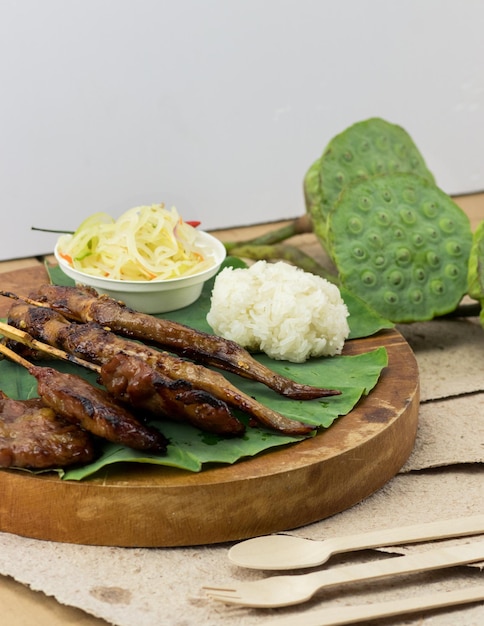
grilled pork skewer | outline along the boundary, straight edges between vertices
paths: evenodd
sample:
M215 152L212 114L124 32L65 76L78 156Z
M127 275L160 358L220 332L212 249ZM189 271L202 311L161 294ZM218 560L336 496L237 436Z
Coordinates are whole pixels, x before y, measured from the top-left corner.
M95 387L77 375L62 373L52 368L35 366L6 346L0 343L0 353L25 368L37 381L38 393L44 404L49 407L58 415L99 437L136 449L159 453L166 452L167 439L157 430L142 424L124 408L117 404L106 391Z
M305 435L317 428L313 425L309 425L290 419L263 405L238 389L220 374L204 367L131 340L122 338L94 323L76 324L67 320L60 314L48 308L36 307L21 302L13 304L9 312L9 324L26 331L35 338L100 365L104 364L120 353L140 358L164 376L174 380L185 380L196 388L203 390L229 405L247 413L265 426L282 433L292 435Z
M86 464L94 459L94 447L89 433L59 416L39 398L35 398L27 400L15 400L8 397L0 390L0 468L11 468L46 469L64 467L76 464Z
M121 335L138 339L153 344L199 363L213 366L262 383L280 394L290 398L304 400L341 394L339 390L326 389L298 383L274 372L257 361L248 352L235 342L218 336L198 331L179 323L135 311L110 297L98 294L94 289L87 287L71 287L46 284L39 289L38 296L39 304L49 306L71 320L82 322L94 321Z
M224 436L242 436L246 430L244 424L235 417L226 403L203 390L196 389L186 380L169 380L139 357L119 353L101 366L100 373L101 379L104 385L113 396L134 407L148 412L155 418L159 419L161 415L175 421L187 421L202 430Z
M102 366L100 366L37 340L27 333L14 327L0 322L0 330L4 336L22 344L31 350L52 357L69 361L98 373L102 383L115 398L136 409L148 412L156 419L167 418L176 421L188 422L204 431L226 436L241 436L245 431L245 427L231 412L226 404L203 391L191 388L190 384L183 381L173 381L161 375L139 358L118 354Z

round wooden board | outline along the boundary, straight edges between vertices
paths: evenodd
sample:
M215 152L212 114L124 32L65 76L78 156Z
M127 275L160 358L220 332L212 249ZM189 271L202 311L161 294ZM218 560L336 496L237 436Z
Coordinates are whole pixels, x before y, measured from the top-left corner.
M231 541L287 530L323 519L352 506L380 488L398 472L413 448L417 429L419 398L418 366L410 348L398 331L390 330L369 338L348 342L345 351L356 355L384 345L388 350L389 363L373 391L361 401L353 411L313 438L228 466L207 468L196 474L170 468L146 465L112 466L100 476L79 482L63 481L51 475L33 475L17 471L0 471L0 530L32 538L80 544L140 547L190 546Z

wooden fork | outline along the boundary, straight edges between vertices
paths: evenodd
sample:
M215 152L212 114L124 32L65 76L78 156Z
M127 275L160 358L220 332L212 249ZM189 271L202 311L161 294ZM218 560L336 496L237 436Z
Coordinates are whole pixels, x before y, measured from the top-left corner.
M484 560L484 540L454 547L442 547L406 556L395 557L363 564L346 566L301 575L283 576L275 576L257 581L241 582L221 587L202 587L210 598L230 604L261 608L289 606L307 601L319 590L340 584L359 581L367 581L391 576L432 570Z
M434 609L478 602L484 600L484 584L467 588L423 594L413 597L408 597L389 601L329 608L305 613L297 613L297 626L342 626L380 618L413 613ZM295 622L293 615L270 621L270 626L293 626Z

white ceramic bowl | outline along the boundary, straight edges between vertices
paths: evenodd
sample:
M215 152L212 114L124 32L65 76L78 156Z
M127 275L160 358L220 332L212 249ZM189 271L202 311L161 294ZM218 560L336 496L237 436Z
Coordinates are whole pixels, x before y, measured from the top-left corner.
M78 284L91 286L100 293L108 295L123 302L129 307L144 313L162 313L179 309L187 306L193 303L200 297L204 283L215 275L219 270L226 256L226 251L224 246L218 239L203 231L197 231L197 246L204 250L206 254L213 257L213 266L197 274L179 278L148 281L131 281L117 280L93 276L77 270L72 267L60 255L57 243L54 252L55 256L62 271Z

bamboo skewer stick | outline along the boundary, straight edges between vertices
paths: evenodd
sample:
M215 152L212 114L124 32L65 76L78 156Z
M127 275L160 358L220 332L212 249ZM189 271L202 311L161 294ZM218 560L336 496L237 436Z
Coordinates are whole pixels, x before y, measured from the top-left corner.
M0 290L0 296L7 297L14 300L19 300L28 304L35 306L46 308L51 308L48 303L40 302L26 296L21 296L9 291Z
M14 340L28 347L45 353L54 358L67 361L99 373L101 368L97 365L68 353L62 350L39 341L35 339L28 333L0 321L0 332L6 337ZM0 352L12 360L29 369L32 365L25 359L0 342Z
M21 356L9 348L4 344L0 342L0 353L7 357L11 361L20 365L29 371L32 369L32 364Z

